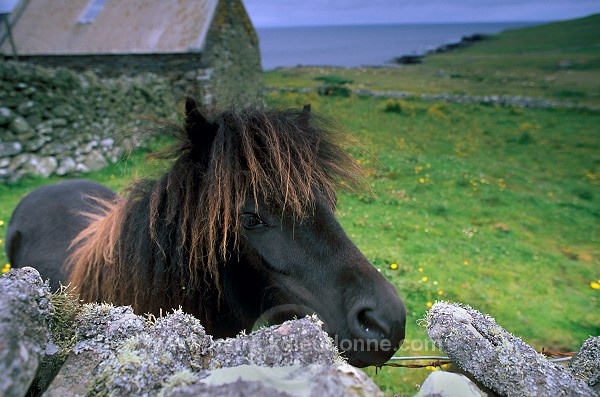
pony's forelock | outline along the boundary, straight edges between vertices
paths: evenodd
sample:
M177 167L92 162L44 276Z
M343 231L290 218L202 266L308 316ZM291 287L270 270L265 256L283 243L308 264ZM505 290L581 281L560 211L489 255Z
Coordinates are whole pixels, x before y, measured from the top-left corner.
M252 108L238 111L228 111L206 118L210 124L202 124L202 128L212 128L210 148L197 146L204 144L202 139L189 139L196 134L208 133L201 130L193 130L194 124L186 123L185 129L176 130L181 142L158 156L175 158L172 168L159 180L140 182L133 186L127 200L116 204L100 203L108 209L105 216L98 216L75 240L73 283L82 282L83 278L99 278L100 267L105 263L116 266L136 266L130 260L148 257L138 266L157 266L161 263L177 268L168 270L181 288L196 289L201 280L220 295L219 263L230 259L240 245L240 211L244 203L249 199L267 206L270 211L299 220L310 218L319 200L334 208L337 187L350 185L361 175L360 168L338 144L341 130L325 119L308 113L304 110ZM126 230L132 230L134 222L146 223L153 248L147 248L150 253L135 252L142 244L127 244ZM102 288L120 289L122 285L103 285ZM147 287L127 285L137 291ZM83 270L86 262L95 269ZM149 273L136 268L137 275ZM113 244L115 238L119 238L121 242Z

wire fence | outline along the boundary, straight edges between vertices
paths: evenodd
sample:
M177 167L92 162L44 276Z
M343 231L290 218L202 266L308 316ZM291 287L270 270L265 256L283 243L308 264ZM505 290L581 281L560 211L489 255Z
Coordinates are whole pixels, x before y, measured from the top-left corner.
M393 357L386 363L381 366L384 367L416 368L424 368L433 367L440 368L444 365L452 363L452 360L446 356L406 356L404 357ZM542 349L541 354L548 357L548 361L557 363L562 362L570 361L575 354L574 352L555 352ZM404 364L400 362L409 362L411 361L429 361L426 363Z

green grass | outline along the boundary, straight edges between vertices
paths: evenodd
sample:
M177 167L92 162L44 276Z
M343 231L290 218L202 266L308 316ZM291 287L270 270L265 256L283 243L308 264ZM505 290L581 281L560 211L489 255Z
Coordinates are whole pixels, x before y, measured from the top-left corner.
M588 336L600 334L599 291L591 288L591 282L600 280L600 247L598 243L600 228L600 113L569 110L526 110L475 105L459 105L413 101L403 102L406 112L386 112L386 100L354 97L347 99L275 93L271 95L271 103L297 105L310 101L315 109L330 115L343 124L365 147L356 146L351 150L369 173L371 193L341 195L339 202L339 217L347 232L366 255L397 287L408 308L407 348L401 355L427 355L435 352L419 347L428 346L425 331L416 324L426 311L429 303L439 299L463 302L495 317L500 324L539 350L575 351ZM385 390L412 395L416 390L413 386L427 374L426 370L406 370L389 368L372 377ZM399 265L395 271L389 267L392 263Z

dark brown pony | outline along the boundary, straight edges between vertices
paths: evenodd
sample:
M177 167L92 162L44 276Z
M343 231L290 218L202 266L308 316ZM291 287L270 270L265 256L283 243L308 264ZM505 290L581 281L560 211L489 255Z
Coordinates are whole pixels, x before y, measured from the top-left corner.
M348 238L335 218L336 188L354 179L360 171L347 153L336 144L336 130L323 120L311 114L309 106L301 110L250 109L224 112L210 119L206 118L191 100L186 103L186 120L183 128L176 132L181 142L163 155L174 159L172 167L160 179L140 181L134 184L126 198L120 198L108 188L89 181L70 181L40 188L28 195L15 210L7 233L7 252L13 266L34 266L56 286L60 282L74 284L85 301L103 301L132 306L137 313L156 313L178 307L198 317L209 332L218 337L231 336L252 326L259 318L275 319L316 312L352 364L359 366L381 364L395 352L404 338L405 309L393 286L379 274Z

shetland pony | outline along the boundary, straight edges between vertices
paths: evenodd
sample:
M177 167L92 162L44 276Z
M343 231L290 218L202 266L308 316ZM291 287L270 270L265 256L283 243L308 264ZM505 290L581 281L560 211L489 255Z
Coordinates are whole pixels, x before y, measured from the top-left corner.
M312 114L309 105L299 110L278 110L258 108L224 112L209 118L191 100L187 100L185 124L176 133L181 140L164 156L173 158L173 165L161 178L136 182L124 198L96 182L73 180L39 188L25 197L16 208L10 222L6 240L7 253L13 267L34 266L56 288L59 283L72 283L85 301L131 305L137 313L154 313L179 307L199 318L209 333L217 337L232 336L245 329L249 330L258 319L270 320L315 313L322 319L325 328L354 366L378 365L388 361L404 340L405 308L394 287L369 262L347 236L335 217L336 187L355 179L359 168L336 142L336 129L322 119Z

